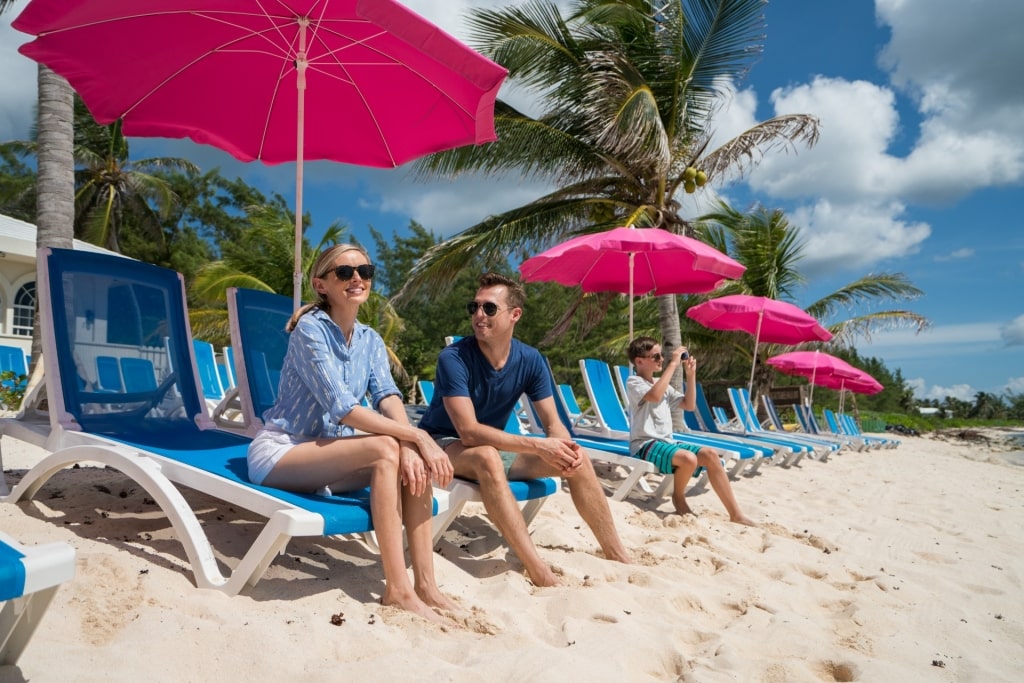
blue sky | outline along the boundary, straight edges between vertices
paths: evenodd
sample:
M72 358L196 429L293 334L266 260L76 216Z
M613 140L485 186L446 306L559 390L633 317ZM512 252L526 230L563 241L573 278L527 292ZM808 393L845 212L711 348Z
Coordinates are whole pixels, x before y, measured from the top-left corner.
M796 303L805 305L866 273L904 272L926 295L904 306L930 318L933 327L918 335L899 330L883 332L856 344L863 355L879 357L910 381L919 397L972 399L976 391L1024 391L1024 212L1024 84L1018 72L1024 61L1024 44L1016 36L1024 22L1024 4L1017 0L883 0L869 1L773 0L764 7L767 23L765 51L715 120L717 138L723 142L758 121L783 113L812 113L822 120L821 140L813 150L772 154L746 176L715 187L686 209L695 217L716 194L743 208L755 201L785 210L807 244L803 268L810 281ZM320 162L306 165L305 205L314 217L314 234L336 220L345 223L360 241L371 245L367 224L387 235L403 232L412 218L440 235L450 235L492 213L518 205L543 193L545 185L515 176L497 179L464 178L455 183L414 182L404 169L379 171ZM35 95L35 64L15 51L28 38L8 27L25 2L0 17L0 140L27 138ZM293 199L294 165L241 164L222 152L187 142L135 139L132 156L177 155ZM410 0L405 3L455 35L463 37L466 8L507 6L511 0ZM527 108L529 95L505 89L501 96Z

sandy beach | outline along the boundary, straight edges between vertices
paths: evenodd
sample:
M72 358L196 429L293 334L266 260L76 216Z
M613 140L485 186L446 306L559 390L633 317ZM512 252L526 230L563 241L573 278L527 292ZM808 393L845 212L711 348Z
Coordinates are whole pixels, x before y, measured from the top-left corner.
M1024 665L1024 470L999 453L1011 449L1003 432L987 430L985 440L947 436L903 437L899 449L842 454L822 463L806 460L794 468L769 467L733 483L744 510L762 525L755 530L731 524L710 490L690 498L700 517L680 519L669 504L635 499L611 503L623 539L637 562L632 566L605 561L565 492L551 498L532 528L541 554L561 573L564 587L535 589L478 507L470 507L439 544L436 565L442 587L470 612L462 629L444 629L378 603L383 584L376 556L355 541L294 540L258 585L233 598L197 589L166 519L135 485L116 471L90 467L62 471L30 503L0 505L0 528L27 545L62 540L77 548L77 577L63 587L17 666L0 667L1 681L237 681L298 680L563 681L567 679L598 681L1019 681ZM257 527L256 519L190 492L223 563L232 565ZM2 442L5 475L12 486L43 452L5 436Z

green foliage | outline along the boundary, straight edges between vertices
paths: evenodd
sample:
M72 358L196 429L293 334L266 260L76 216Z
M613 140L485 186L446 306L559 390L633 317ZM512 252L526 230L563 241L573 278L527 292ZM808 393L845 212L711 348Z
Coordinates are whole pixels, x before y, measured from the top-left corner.
M26 375L17 375L13 370L6 370L0 373L0 406L7 410L16 410L20 408L25 392L28 379Z

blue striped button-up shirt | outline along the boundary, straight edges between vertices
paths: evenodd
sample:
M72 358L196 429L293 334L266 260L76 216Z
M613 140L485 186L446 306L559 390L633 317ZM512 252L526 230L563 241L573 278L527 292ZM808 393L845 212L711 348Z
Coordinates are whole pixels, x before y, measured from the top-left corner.
M385 344L377 332L366 325L356 322L350 346L346 343L343 333L325 311L316 308L301 317L296 327L291 333L283 365L276 404L263 413L264 422L294 436L317 437L341 437L354 435L354 429L339 422L369 393L370 404L376 408L380 400L390 395L401 395L391 376Z

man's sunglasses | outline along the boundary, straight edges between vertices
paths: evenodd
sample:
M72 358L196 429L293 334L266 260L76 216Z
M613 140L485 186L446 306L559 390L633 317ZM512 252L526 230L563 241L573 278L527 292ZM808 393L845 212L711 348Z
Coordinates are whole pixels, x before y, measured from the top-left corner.
M342 265L336 266L333 271L338 279L344 281L351 280L356 272L362 280L372 280L375 273L375 266L371 264L364 264L358 266Z
M471 301L466 304L466 309L469 315L472 316L476 314L478 310L482 308L486 316L491 317L495 316L500 309L494 302L488 302L480 303L476 301Z

